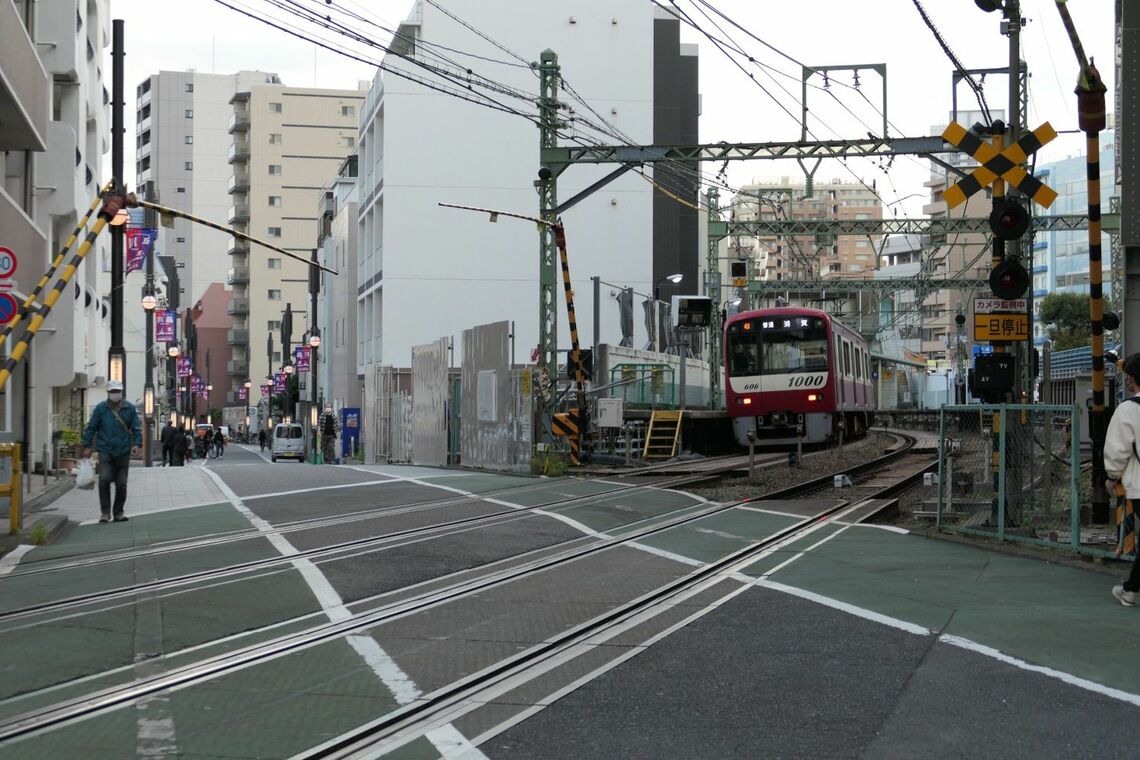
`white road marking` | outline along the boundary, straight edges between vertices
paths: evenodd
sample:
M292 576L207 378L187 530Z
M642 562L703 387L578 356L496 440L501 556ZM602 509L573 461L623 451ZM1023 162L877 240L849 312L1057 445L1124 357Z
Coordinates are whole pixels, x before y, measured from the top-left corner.
M801 514L755 507L745 505L741 505L736 508L740 509L766 514L796 518L801 520L809 516L807 515Z
M777 591L811 601L859 617L917 635L931 635L932 631L922 626L882 614L806 590L776 582L768 579L751 579L752 584Z
M366 635L345 636L349 644L356 650L398 702L404 704L417 698L421 692L414 682L380 646L373 637ZM330 621L337 622L350 618L352 614L345 605L343 600L327 579L311 561L303 558L297 558L291 561L309 586ZM254 514L217 474L211 470L206 471L236 510L248 519L284 557L298 555L298 550L281 534L273 532L273 528L268 522ZM435 745L441 754L452 749L451 736L445 733L443 737L447 743L442 747ZM456 734L455 728L448 727Z
M871 528L882 530L905 535L910 534L909 530L895 526L883 524L869 523L850 523L839 521L833 521L837 524L848 527Z
M0 557L0 576L7 575L13 571L23 556L36 547L32 544L20 544L9 552Z
M387 478L383 480L375 480L344 484L324 486L278 492L271 492L241 497L245 500L251 500L310 493L319 491L361 487L401 482L397 479L393 478Z

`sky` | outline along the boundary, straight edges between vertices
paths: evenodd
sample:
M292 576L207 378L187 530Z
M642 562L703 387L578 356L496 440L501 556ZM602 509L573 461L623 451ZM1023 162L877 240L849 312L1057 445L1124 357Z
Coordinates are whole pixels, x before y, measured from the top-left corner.
M681 41L700 45L701 137L702 143L791 141L800 139L800 66L886 64L888 128L892 136L924 136L949 119L952 65L921 18L913 0L800 0L790 3L767 0L678 0L677 4L708 32L732 40L758 63L732 58L754 76L750 77L701 34L685 26ZM359 80L372 80L375 68L342 57L247 18L213 0L110 0L112 18L126 18L127 133L132 134L135 87L144 77L163 69L224 73L254 68L278 73L287 86L354 88ZM1023 53L1031 74L1029 124L1032 128L1048 120L1059 133L1077 129L1075 85L1079 67L1053 0L1022 0L1022 13L1030 21L1022 33ZM882 131L882 82L876 72L861 71L857 90L851 72L837 72L828 89L809 89L810 139L856 139ZM999 33L1000 13L984 13L970 0L924 0L925 10L966 69L1008 66L1008 39ZM889 207L888 215L919 217L928 192L921 183L930 175L926 160L899 156L891 162L876 160L825 161L815 177L873 184ZM1111 111L1114 82L1112 0L1069 0L1068 5L1086 50L1101 67ZM371 21L392 28L409 14L412 0L336 0L336 4L365 16ZM795 162L732 162L727 168L727 183L736 188L757 178L803 175ZM1063 133L1039 153L1038 164L1084 152L1083 136ZM1007 77L991 76L982 85L991 110L1005 110L1008 91ZM450 7L478 28L477 0L454 0ZM283 15L264 0L226 0L259 12ZM958 86L959 109L978 107L965 84ZM779 52L713 14L713 7ZM132 141L127 140L127 166L133 165ZM708 164L704 170L712 177L722 168ZM718 31L700 9L712 16L725 32ZM557 0L518 0L522 2L549 2L556 13ZM106 49L106 70L110 71L110 48ZM385 41L384 33L374 27L378 40ZM315 0L301 5L324 6Z

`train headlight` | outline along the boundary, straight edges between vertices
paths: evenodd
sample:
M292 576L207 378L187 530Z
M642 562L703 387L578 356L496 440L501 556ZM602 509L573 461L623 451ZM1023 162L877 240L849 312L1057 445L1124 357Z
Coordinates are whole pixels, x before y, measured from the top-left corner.
M815 402L819 400L819 399L818 395L813 393L814 394L808 394L807 399L810 402Z
M741 400L741 403L745 405L751 405L752 403L752 399L746 397Z

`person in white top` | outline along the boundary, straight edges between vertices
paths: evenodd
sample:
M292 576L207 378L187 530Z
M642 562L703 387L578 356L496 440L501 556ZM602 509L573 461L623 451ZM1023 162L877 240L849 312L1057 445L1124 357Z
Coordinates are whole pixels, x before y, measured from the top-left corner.
M1105 469L1107 474L1106 489L1110 495L1115 495L1118 484L1123 487L1125 497L1136 515L1136 509L1140 504L1140 455L1136 445L1140 438L1140 354L1133 354L1124 361L1123 373L1125 386L1130 397L1117 406L1107 430L1104 452ZM1128 579L1111 589L1114 596L1123 606L1134 606L1140 597L1140 552L1138 550Z

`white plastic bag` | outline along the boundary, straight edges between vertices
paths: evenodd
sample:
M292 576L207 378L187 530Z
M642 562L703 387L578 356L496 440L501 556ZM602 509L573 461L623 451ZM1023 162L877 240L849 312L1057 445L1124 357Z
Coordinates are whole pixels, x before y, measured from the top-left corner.
M76 480L76 484L77 488L88 490L94 488L95 480L94 468L90 458L85 458L79 462Z

